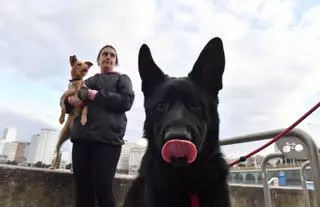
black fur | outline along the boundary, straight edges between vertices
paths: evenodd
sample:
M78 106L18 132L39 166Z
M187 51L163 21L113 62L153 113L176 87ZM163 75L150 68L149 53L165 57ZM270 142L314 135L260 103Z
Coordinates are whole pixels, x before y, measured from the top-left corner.
M150 50L146 44L142 45L139 52L139 71L142 81L142 89L145 99L144 103L146 118L144 125L144 135L148 141L147 150L143 158L138 176L133 182L125 198L124 207L190 207L190 194L194 193L199 196L201 207L230 207L228 184L227 183L228 167L220 152L219 137L218 93L222 86L222 77L225 65L225 59L223 45L220 38L214 38L209 41L200 54L192 70L187 77L175 78L165 75L153 60ZM191 140L197 147L198 155L195 161L189 165L182 161L178 165L165 163L161 155L161 149L164 143L173 136Z

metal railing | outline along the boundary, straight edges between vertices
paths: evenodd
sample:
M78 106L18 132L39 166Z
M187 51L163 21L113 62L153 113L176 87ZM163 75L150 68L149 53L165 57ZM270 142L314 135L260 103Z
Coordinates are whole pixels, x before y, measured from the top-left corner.
M310 167L310 161L308 161L310 160L306 161L301 165L300 170L300 177L302 185L304 197L306 202L306 207L310 207L311 206L310 201L309 193L306 181L305 170L308 168L306 167ZM314 197L317 196L313 190L313 195ZM320 149L318 149L318 152L320 158Z
M268 155L262 160L261 169L262 173L263 187L264 197L265 207L271 207L272 205L271 198L268 181L268 174L266 170L266 167L269 160L276 158L285 158L284 154L280 153L273 153Z
M306 147L308 156L308 160L312 170L311 172L314 183L314 191L315 195L320 195L320 160L317 147L309 134L308 134L302 130L298 129L293 129L284 137L294 137L300 140ZM266 140L271 139L280 133L285 129L277 129L279 130L274 130L258 133L241 136L224 139L219 141L221 146L231 145L250 142ZM316 207L320 206L320 196L313 196L312 204ZM268 188L268 193L264 195L265 197L265 201L266 207L271 207L271 203L270 196ZM271 159L270 157L275 156L275 154L263 159ZM264 187L267 183L268 185L267 181L264 181ZM267 180L267 177L264 177L263 180ZM282 157L286 155L281 154ZM278 153L277 156L281 156Z
M300 172L301 181L303 190L303 192L306 204L306 207L310 207L311 206L310 201L310 199L308 189L306 184L305 175L305 169L310 166L310 161L308 161L310 160L306 161L301 165Z

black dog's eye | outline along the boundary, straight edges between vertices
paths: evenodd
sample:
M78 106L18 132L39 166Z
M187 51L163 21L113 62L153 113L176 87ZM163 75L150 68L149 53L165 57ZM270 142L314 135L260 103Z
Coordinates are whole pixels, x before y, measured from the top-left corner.
M202 106L200 102L198 100L194 99L190 99L188 102L188 106L191 108L196 109L200 109Z
M169 102L163 101L162 101L158 103L157 106L157 110L160 111L164 111L168 110L169 106Z

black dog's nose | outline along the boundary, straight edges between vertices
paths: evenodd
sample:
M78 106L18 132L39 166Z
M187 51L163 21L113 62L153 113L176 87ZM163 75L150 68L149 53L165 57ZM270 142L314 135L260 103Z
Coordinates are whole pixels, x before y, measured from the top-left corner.
M173 139L180 139L192 141L190 140L192 139L190 130L186 127L169 127L165 132L164 137L165 141L167 141Z

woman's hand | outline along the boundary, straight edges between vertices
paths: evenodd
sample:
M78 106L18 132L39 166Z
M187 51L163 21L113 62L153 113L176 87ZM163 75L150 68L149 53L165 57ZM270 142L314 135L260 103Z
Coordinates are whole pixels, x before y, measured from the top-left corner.
M94 100L95 98L95 96L97 92L97 90L94 90L86 88L81 88L78 92L77 94L79 98L79 99L84 101L88 99L90 100Z
M70 96L68 97L68 101L72 106L76 107L80 107L84 105L82 100L79 99L78 96Z

